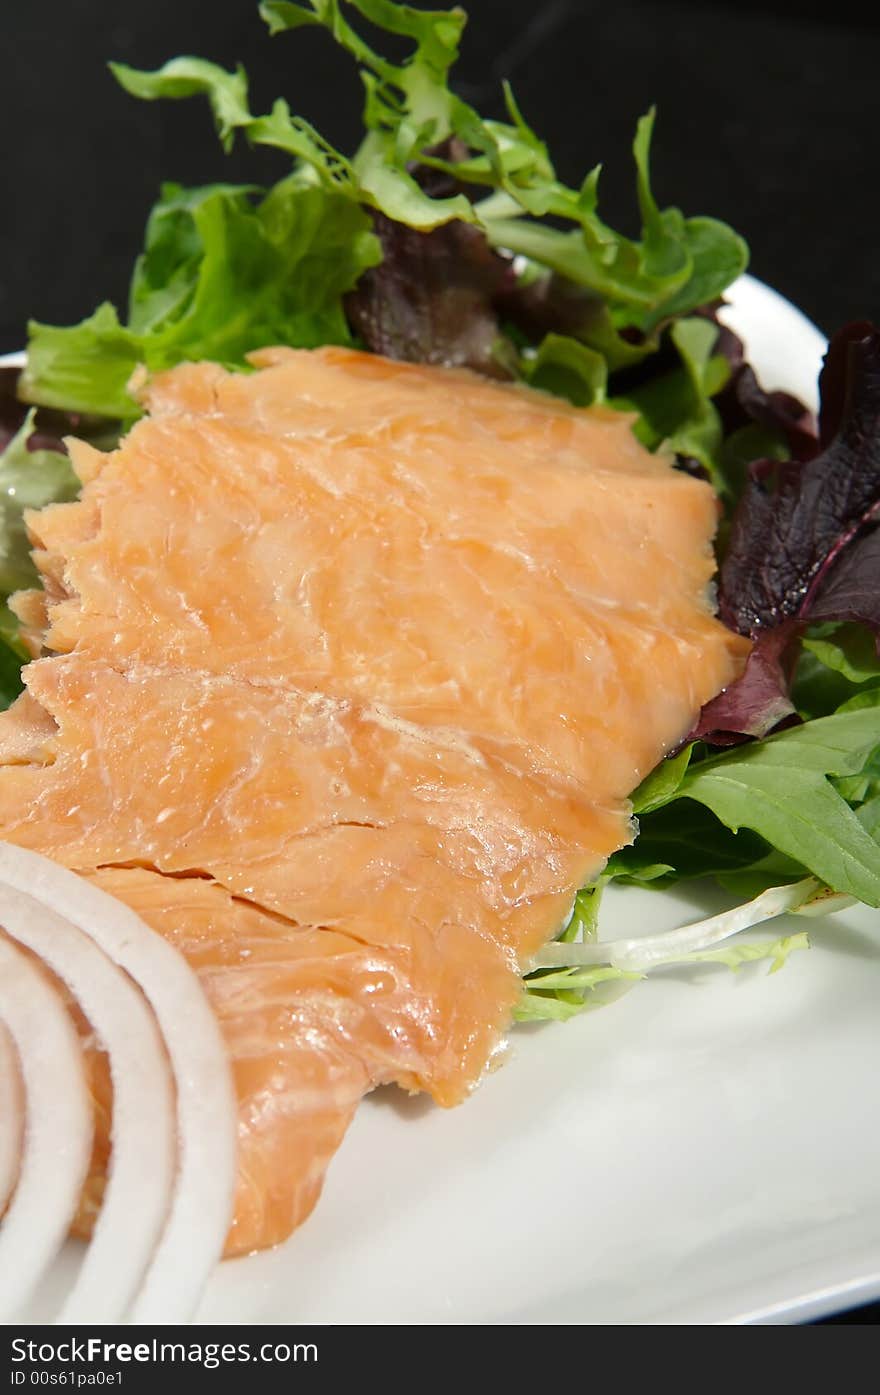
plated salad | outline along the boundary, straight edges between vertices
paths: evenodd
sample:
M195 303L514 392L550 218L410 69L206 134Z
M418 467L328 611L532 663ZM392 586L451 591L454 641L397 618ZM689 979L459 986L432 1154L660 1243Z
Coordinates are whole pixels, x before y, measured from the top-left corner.
M633 794L639 833L578 896L557 941L538 953L524 977L519 1016L528 1019L569 1017L663 963L712 960L731 966L763 956L776 968L806 936L728 942L731 935L787 911L825 911L854 900L880 906L880 336L870 323L849 325L832 337L822 374L818 422L795 398L760 386L737 338L718 318L725 291L747 267L747 246L728 225L657 203L650 168L654 112L639 121L632 151L642 236L628 239L601 220L598 168L574 188L559 180L547 149L508 89L506 121L485 120L449 86L465 20L464 12L417 10L385 0L265 0L259 11L278 42L293 43L301 26L322 26L351 55L364 87L364 139L353 156L342 154L280 98L266 114L251 111L246 75L194 57L175 58L153 73L110 65L121 86L140 100L206 98L226 149L236 140L275 147L290 157L291 169L272 187L166 184L149 216L124 318L109 302L71 328L31 323L24 371L5 369L0 414L4 437L0 585L4 597L36 582L22 510L76 497L79 486L59 437L68 432L106 446L130 428L142 412L136 384L183 362L209 360L246 373L251 353L267 346L356 348L407 362L465 368L493 380L522 383L582 407L601 406L626 414L640 443L711 483L719 502L717 614L729 629L753 642L743 675L704 707L691 732ZM662 889L705 876L718 880L737 901L733 910L681 930L619 943L599 939L601 892L612 882ZM6 704L17 696L29 640L19 618L4 607L0 675ZM361 37L359 19L410 49L403 61L386 59Z

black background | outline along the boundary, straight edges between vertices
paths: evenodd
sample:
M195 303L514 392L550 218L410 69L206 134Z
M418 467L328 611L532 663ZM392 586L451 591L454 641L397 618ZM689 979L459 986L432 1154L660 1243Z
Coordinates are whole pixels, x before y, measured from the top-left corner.
M634 219L629 147L636 119L653 101L659 106L654 165L657 195L691 213L709 213L730 220L751 243L753 271L799 304L827 333L848 319L880 316L880 143L878 139L880 24L849 0L834 3L683 0L470 0L471 20L458 73L461 92L488 112L498 111L499 80L510 76L527 117L548 141L563 174L573 179L603 160L604 213L628 231ZM241 59L251 75L254 108L264 110L279 93L343 148L357 140L360 89L349 62L319 30L269 40L252 0L45 0L29 5L6 0L0 107L4 199L0 230L0 350L21 346L29 315L63 324L82 317L103 297L124 305L126 283L148 210L162 178L201 183L219 177L269 182L286 166L277 152L239 150L228 160L220 153L204 102L141 104L118 89L104 66L108 58L151 67L178 53L196 53L230 65Z
M801 306L827 333L849 319L880 317L880 138L880 24L863 4L697 0L470 0L471 18L459 71L459 91L488 114L499 114L499 79L510 77L525 115L547 140L563 175L575 180L600 159L604 163L602 211L609 221L635 232L629 148L637 116L655 101L659 109L653 167L659 201L728 219L752 245L752 271ZM1 103L3 211L0 221L0 351L21 347L29 315L61 324L79 319L106 297L123 307L127 280L148 210L163 178L194 184L218 178L269 182L285 169L283 157L265 150L222 156L203 102L140 104L118 89L104 66L109 58L147 67L186 52L248 67L255 110L281 95L344 149L357 141L360 90L349 63L322 33L308 30L269 41L252 0L44 0L30 5L5 0ZM845 1321L878 1321L880 1306Z

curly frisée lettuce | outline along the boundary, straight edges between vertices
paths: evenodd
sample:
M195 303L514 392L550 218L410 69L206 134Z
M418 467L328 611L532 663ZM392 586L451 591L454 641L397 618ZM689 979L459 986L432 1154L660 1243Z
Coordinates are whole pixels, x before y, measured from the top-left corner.
M810 947L806 933L727 944L726 940L782 914L815 914L840 909L849 901L844 897L830 897L818 881L809 877L791 886L770 888L752 901L709 918L669 931L622 940L598 942L587 934L573 941L564 936L537 953L527 973L517 1011L518 1020L565 1019L607 1000L609 992L615 996L659 968L698 963L719 965L735 970L748 963L770 960L770 973L781 968L792 951Z
M293 54L298 29L323 28L351 57L364 89L363 140L349 156L279 98L268 112L253 112L246 74L197 57L176 57L150 73L111 63L120 86L137 99L205 99L225 149L238 139L277 149L291 164L275 186L165 184L149 217L124 317L108 302L75 327L31 323L20 398L57 411L96 414L124 427L140 412L127 387L134 373L207 358L246 372L250 352L267 345L348 344L398 359L468 367L487 376L517 380L585 407L597 402L628 414L638 439L710 481L719 498L720 619L754 643L744 676L705 708L691 733L632 796L640 831L633 845L615 854L595 884L580 891L558 939L527 969L519 1017L561 1019L604 1001L665 964L769 962L774 970L807 941L803 933L732 943L730 937L781 914L828 912L854 900L880 907L880 333L868 324L851 325L833 338L822 376L820 431L800 401L760 386L735 335L717 318L725 290L747 267L748 248L726 223L659 205L650 171L654 111L641 117L632 147L640 237L619 234L600 216L599 166L571 186L558 177L550 153L504 86L505 119L485 119L449 85L467 17L462 10L420 10L388 0L263 0L260 16ZM740 901L720 916L635 943L597 939L603 892L612 883L658 890L708 876ZM28 448L28 426L1 456L0 597L32 581L20 506L70 497L72 478L63 454ZM0 685L5 702L15 695L23 650L11 610L0 615ZM401 61L385 58L364 34L389 34Z
M658 207L648 170L654 113L640 120L633 148L643 236L637 241L612 230L598 215L598 167L573 188L559 180L546 147L506 91L508 121L485 120L448 85L466 17L462 10L422 11L380 0L313 0L308 6L270 0L260 10L273 35L321 25L355 59L365 90L363 143L349 159L279 98L268 114L251 112L246 75L199 58L177 57L153 73L111 64L115 77L130 94L146 100L205 97L226 148L239 133L252 143L276 148L291 158L294 171L267 193L248 187L166 188L148 223L145 250L134 274L126 325L108 303L77 327L31 326L22 395L35 402L129 418L138 411L125 386L136 364L159 369L186 358L210 357L243 368L249 351L277 341L300 347L355 341L392 356L470 365L497 375L533 379L533 361L547 335L572 339L569 357L596 355L609 372L664 355L668 326L717 297L745 268L748 252L742 239L722 222ZM662 435L669 438L705 433L706 386L702 381L664 414ZM373 50L347 16L357 17L413 45L409 58L394 64ZM544 321L532 336L523 331L524 311L544 286ZM575 394L582 398L582 373L575 371ZM724 383L716 372L710 392ZM718 444L710 430L707 453Z

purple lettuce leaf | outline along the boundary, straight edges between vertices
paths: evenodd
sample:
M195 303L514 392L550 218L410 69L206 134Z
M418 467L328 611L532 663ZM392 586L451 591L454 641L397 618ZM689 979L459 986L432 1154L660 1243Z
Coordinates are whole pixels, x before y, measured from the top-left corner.
M687 737L687 741L702 740L714 746L726 746L738 744L749 738L760 739L776 728L798 718L789 693L789 688L797 658L798 636L796 622L789 621L758 635L740 679L704 706L696 724Z
M880 509L880 332L874 329L854 340L846 328L832 339L820 385L823 392L822 419L826 419L825 384L834 384L833 410L842 401L836 434L822 453L805 462L755 461L732 523L729 547L720 572L719 612L727 625L748 636L795 616L806 618L833 560Z
M809 612L810 622L847 621L861 623L872 629L877 637L877 648L880 653L880 526L875 525L866 530L848 546L842 550L830 566L812 601Z
M789 691L800 635L809 623L853 621L864 623L880 636L880 447L880 331L865 323L846 327L832 338L821 377L820 453L804 461L755 461L731 525L729 545L719 575L719 614L729 627L756 642L743 676L704 708L692 734L717 745L764 734L795 713Z
M344 302L350 325L369 350L398 360L466 367L494 377L509 377L496 352L501 333L495 299L514 277L512 262L492 249L483 233L471 225L455 220L425 234L375 212L374 226L382 247L383 262L366 272Z
M793 395L780 390L767 392L761 386L751 366L743 362L733 372L729 381L715 400L726 435L753 422L779 435L785 441L794 460L805 461L816 455L819 449L815 419L802 402Z
M794 395L780 390L766 391L760 384L754 371L746 359L744 344L737 334L717 318L725 303L722 298L696 312L712 320L719 328L719 336L713 351L727 359L731 372L729 380L713 400L720 415L725 437L742 428L754 424L762 426L785 442L792 458L805 461L818 453L819 447L816 421L809 409Z
M599 296L555 273L548 273L528 281L515 283L503 289L496 301L505 318L524 334L530 341L539 341L549 332L577 337L591 320L606 309L606 304Z
M820 446L824 451L837 437L846 416L852 412L852 398L857 386L862 396L877 402L880 391L880 352L877 329L870 321L858 321L844 326L833 337L819 377L820 404L819 432ZM870 429L870 415L867 420Z

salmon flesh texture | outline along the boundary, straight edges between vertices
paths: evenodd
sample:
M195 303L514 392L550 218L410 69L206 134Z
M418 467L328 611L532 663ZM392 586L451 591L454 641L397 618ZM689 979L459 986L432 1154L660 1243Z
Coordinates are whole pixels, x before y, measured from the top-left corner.
M179 365L145 388L146 415L108 455L71 441L82 497L28 516L43 592L22 593L14 603L40 655L24 669L26 692L0 721L0 836L54 858L125 902L182 951L199 974L227 1040L239 1099L239 1183L227 1252L234 1255L283 1240L314 1206L329 1162L364 1092L389 1081L453 1106L471 1091L507 1031L528 958L561 927L575 894L633 834L627 795L688 730L701 706L740 672L745 646L713 618L708 598L717 507L712 490L638 444L625 417L442 368L404 365L354 351L272 349L256 354L253 374L231 373L209 363ZM106 1059L89 1045L99 1137L78 1224L86 1230L100 1203L112 1105Z

